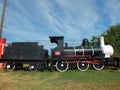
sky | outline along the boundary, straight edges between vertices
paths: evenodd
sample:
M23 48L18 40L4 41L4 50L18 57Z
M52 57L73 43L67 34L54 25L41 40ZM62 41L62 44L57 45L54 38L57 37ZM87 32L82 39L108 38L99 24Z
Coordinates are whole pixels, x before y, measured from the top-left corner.
M40 40L49 40L49 36L63 36L67 39L72 39L76 40L86 38L90 39L94 35L99 35L105 32L111 25L116 25L114 24L120 23L120 0L7 0L7 5L5 13L4 23L2 37L6 38L8 43L9 42L13 42L17 41L17 42L21 41ZM3 0L0 0L0 17L2 14Z

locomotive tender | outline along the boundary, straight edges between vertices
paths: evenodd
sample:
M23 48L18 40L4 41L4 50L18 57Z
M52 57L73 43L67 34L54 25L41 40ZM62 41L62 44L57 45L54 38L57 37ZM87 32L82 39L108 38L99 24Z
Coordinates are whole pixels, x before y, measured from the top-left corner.
M78 69L81 71L86 71L89 67L91 64L95 70L102 70L104 67L105 61L111 58L109 57L114 54L113 53L114 51L112 46L110 45L105 45L104 42L104 37L101 37L100 40L100 46L90 46L89 43L88 39L83 39L82 44L81 46L68 46L68 45L66 42L64 47L64 37L62 36L49 36L51 43L56 43L57 45L55 48L51 49L51 56L52 57L48 58L48 50L44 49L44 47L39 45L38 46L38 42L14 42L6 46L5 42L6 43L4 38L0 38L0 59L1 57L0 62L2 62L6 63L6 69L10 71L13 71L16 67L20 65L27 64L29 65L30 70L35 71L38 69L39 69L43 70L45 67L49 67L51 69L55 66L58 71L60 72L64 72L68 69L71 64L76 64Z

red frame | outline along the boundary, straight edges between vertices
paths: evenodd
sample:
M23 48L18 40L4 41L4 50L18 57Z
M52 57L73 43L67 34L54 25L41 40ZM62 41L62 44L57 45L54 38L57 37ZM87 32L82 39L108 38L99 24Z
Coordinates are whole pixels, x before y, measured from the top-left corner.
M99 64L99 60L92 60L90 55L67 55L65 56L66 59L69 59L65 62L64 63L68 63L68 64L75 64L79 62L81 62L80 59L84 59L85 58L86 60L85 62L89 64ZM68 60L72 58L73 60ZM74 60L74 59L78 59L78 60ZM73 61L74 60L74 61Z

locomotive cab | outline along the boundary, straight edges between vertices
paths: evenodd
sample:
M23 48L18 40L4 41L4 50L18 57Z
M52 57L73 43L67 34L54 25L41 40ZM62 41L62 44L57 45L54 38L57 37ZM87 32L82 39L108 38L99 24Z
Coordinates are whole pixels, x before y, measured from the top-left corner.
M51 43L56 43L57 45L58 46L52 49L51 50L51 54L52 58L56 59L60 58L64 58L64 51L63 42L64 44L63 39L65 37L61 36L51 36L50 38L49 36Z

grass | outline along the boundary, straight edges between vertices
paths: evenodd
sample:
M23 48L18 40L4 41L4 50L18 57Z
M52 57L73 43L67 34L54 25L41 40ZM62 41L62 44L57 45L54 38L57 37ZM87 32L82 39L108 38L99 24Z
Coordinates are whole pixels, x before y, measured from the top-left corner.
M37 72L25 71L18 70L18 71L11 72L5 71L1 71L0 74L0 90L120 90L120 71L118 70L105 70L99 71L89 70L85 72L81 72L77 70L69 70L63 73L62 73L55 71L51 72L47 71L42 72L38 71Z

